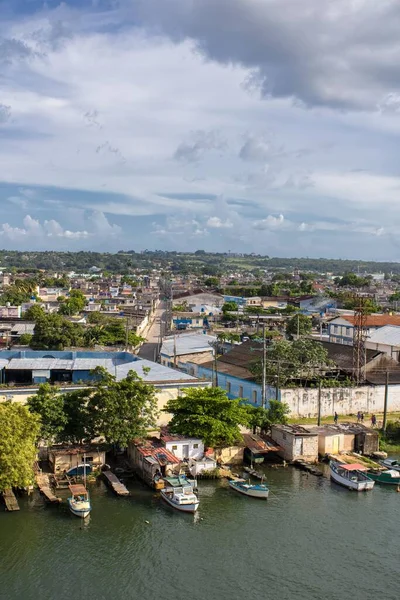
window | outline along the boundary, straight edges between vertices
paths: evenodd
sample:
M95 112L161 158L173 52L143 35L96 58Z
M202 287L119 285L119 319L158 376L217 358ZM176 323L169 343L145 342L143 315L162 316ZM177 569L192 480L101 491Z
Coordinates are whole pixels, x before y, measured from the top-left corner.
M172 447L172 451L177 450L177 445L173 445Z
M199 445L198 443L194 443L193 446L194 449L198 449Z
M252 398L254 403L256 404L257 402L257 390L253 390L252 393Z
M243 398L243 386L239 386L239 397L242 398Z
M227 382L226 387L228 394L232 393L231 392L231 383L229 382Z

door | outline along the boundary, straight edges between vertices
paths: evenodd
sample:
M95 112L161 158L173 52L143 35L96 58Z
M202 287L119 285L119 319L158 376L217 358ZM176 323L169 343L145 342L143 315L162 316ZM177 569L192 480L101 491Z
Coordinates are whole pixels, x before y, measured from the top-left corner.
M332 440L332 453L334 454L338 454L339 452L339 436L334 436Z
M189 445L183 445L182 451L183 453L183 458L188 458L189 456Z
M295 437L294 456L295 458L303 455L303 440L301 437L297 437L296 439Z

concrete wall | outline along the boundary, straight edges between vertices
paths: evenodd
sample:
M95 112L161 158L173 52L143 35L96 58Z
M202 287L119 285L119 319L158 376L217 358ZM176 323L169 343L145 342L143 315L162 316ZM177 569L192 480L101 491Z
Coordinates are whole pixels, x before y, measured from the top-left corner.
M318 435L308 436L297 436L281 429L272 426L271 437L282 449L280 456L286 460L292 460L299 459L311 462L317 461L318 457Z
M198 439L189 439L184 440L177 440L165 443L166 449L173 453L176 457L180 459L189 458L199 458L203 456L204 452L204 445L202 441ZM188 446L188 452L185 456L184 450L184 446Z
M385 386L363 386L351 388L326 388L321 390L321 416L333 416L335 411L340 415L346 415L355 414L359 411L367 413L374 413L383 412L384 404L384 394ZM288 388L281 390L281 401L289 405L290 417L316 417L318 414L318 400L319 390L312 388ZM400 385L389 385L388 402L388 412L400 412Z

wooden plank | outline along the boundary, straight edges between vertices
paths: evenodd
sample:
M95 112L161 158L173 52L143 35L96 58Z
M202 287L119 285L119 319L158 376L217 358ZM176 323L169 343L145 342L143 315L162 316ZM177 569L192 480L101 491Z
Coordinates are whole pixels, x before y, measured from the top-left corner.
M103 476L105 480L108 485L116 494L121 496L125 496L129 495L129 490L125 486L125 485L121 483L114 473L110 471L104 471Z
M11 511L19 511L20 509L16 498L12 490L13 489L7 489L2 492L4 502L6 507L6 510Z
M49 475L45 473L37 473L35 477L36 478L36 482L40 491L45 497L47 501L54 503L60 503L62 500L54 494L50 485Z

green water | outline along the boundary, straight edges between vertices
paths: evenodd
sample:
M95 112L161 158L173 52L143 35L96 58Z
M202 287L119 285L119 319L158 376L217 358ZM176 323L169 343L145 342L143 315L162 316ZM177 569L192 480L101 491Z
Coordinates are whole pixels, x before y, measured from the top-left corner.
M69 514L66 504L56 508L45 506L39 496L20 500L20 513L0 513L0 600L157 600L235 600L272 598L278 600L343 599L347 598L397 600L400 596L400 537L399 533L400 495L392 488L375 487L372 492L359 494L345 490L325 480L289 468L267 471L272 496L267 502L244 497L229 489L226 482L200 482L200 507L196 516L179 513L162 502L157 496L137 482L132 483L130 498L116 498L101 483L91 486L92 514L83 526L79 519Z

